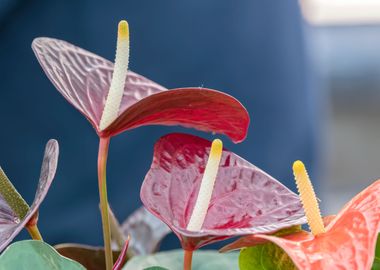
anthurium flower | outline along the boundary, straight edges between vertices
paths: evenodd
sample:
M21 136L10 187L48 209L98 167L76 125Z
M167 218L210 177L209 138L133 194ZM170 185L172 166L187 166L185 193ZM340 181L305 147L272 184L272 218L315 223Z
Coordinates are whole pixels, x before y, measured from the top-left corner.
M274 232L282 228L306 222L299 197L269 175L232 152L222 148L219 164L216 169L217 175L212 190L210 201L206 206L206 213L203 221L198 229L189 226L202 190L202 177L207 174L208 166L214 150L210 150L211 142L195 136L177 133L164 136L155 144L153 160L151 167L145 178L141 190L141 199L146 208L169 226L181 241L184 250L194 250L209 243L239 235Z
M245 245L239 245L246 247L264 243L270 241L282 248L290 257L298 269L308 270L331 269L345 269L362 270L371 269L374 258L376 241L380 228L380 179L372 184L354 197L351 201L347 203L339 213L335 216L324 219L325 227L321 225L322 231L314 235L315 227L309 232L303 231L281 237L271 235L259 234L253 235L245 239ZM229 248L223 248L224 251L235 249L239 246L231 244ZM309 221L310 227L315 226ZM238 240L242 244L243 240Z
M33 230L33 227L37 221L38 208L44 199L55 175L57 166L59 149L57 141L50 139L46 146L39 181L35 198L30 208L29 207L17 192L9 181L1 167L0 170L0 180L1 184L0 199L0 252L14 239L21 230L25 227L29 230ZM40 234L34 230L31 234L35 233Z
M129 70L129 24L124 20L119 22L115 64L96 55L64 41L50 38L38 38L33 41L32 47L38 60L48 77L62 95L90 121L100 138L98 160L98 180L102 221L106 255L106 270L112 270L112 258L111 241L106 182L106 165L110 138L126 130L146 125L180 125L227 135L235 142L239 142L245 139L249 123L249 117L247 111L235 98L215 90L200 88L186 88L169 90Z
M100 129L100 124L111 82L114 67L113 63L99 56L61 40L50 38L36 38L33 42L32 47L38 60L48 77L62 95L91 122L99 136L106 137L115 135L126 130L146 125L180 125L206 131L226 134L235 142L239 142L245 139L249 121L248 111L234 98L219 91L198 87L192 88L184 88L168 90L162 86L132 71L127 72L120 105L117 118L104 130Z

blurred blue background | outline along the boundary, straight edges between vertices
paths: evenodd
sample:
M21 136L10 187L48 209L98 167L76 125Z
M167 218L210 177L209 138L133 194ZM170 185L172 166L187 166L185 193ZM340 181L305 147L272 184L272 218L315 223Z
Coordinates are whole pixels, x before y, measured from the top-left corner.
M114 59L117 22L122 19L128 20L131 30L131 69L169 88L192 86L200 86L217 89L233 95L247 107L251 117L251 124L247 140L236 146L224 138L227 147L263 169L294 190L291 168L293 160L300 159L306 163L319 188L318 178L315 169L318 165L320 128L324 115L324 94L315 76L306 40L309 26L304 24L297 1L242 0L238 2L224 0L210 1L108 1L0 0L0 120L1 124L0 141L0 163L12 181L28 202L32 202L37 184L44 146L49 138L56 138L60 144L60 158L57 176L40 210L40 229L46 241L51 243L78 242L97 245L102 243L101 222L98 207L97 174L96 166L98 139L90 124L57 92L44 74L33 54L30 46L34 37L45 36L63 39L111 60ZM108 182L110 203L119 219L123 220L135 209L140 206L139 189L150 164L154 142L162 135L174 131L190 132L211 139L212 135L187 129L174 127L145 127L123 133L111 141L108 169ZM164 248L179 247L179 242L172 236L164 242Z

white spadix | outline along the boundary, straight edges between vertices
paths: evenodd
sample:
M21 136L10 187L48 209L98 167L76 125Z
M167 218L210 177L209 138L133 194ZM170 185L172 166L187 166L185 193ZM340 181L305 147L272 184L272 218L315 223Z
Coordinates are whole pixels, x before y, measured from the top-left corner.
M192 231L198 231L202 228L207 212L211 198L214 187L215 182L223 150L223 144L221 140L215 139L212 143L208 160L202 179L201 184L195 205L189 222L187 226L187 230Z
M105 129L118 117L118 113L120 108L121 101L123 96L125 84L129 62L129 49L130 45L129 36L129 27L127 21L123 20L119 22L118 29L118 33L116 53L114 68L110 87L100 122L99 127L101 131Z

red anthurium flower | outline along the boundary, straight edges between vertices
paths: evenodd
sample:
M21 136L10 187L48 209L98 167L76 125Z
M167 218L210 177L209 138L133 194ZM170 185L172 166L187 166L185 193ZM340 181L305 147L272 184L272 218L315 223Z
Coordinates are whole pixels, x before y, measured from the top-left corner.
M211 198L203 224L199 230L192 230L188 229L191 218L200 193L202 177L207 169L211 142L195 136L183 134L170 134L161 138L155 145L153 161L150 169L146 176L141 189L141 199L146 208L169 226L180 239L183 249L188 250L194 250L209 243L239 235L274 232L282 228L306 222L299 197L273 178L255 166L230 151L223 149Z
M362 270L371 269L374 258L376 241L380 228L380 180L377 181L358 194L348 203L344 207L337 216L330 216L324 219L325 227L323 232L316 235L312 233L304 231L281 237L271 235L259 234L254 235L240 239L222 249L224 251L261 244L270 241L282 248L291 258L298 269L309 270L331 269L358 270Z
M48 77L63 96L90 121L99 136L106 137L113 136L126 130L146 125L180 125L201 130L225 134L235 142L239 142L245 139L249 122L249 117L247 112L237 99L218 91L202 88L184 88L169 90L146 78L129 70L125 82L124 91L119 109L118 117L105 129L101 130L99 126L111 83L114 67L113 63L99 56L64 41L50 38L38 38L33 41L32 47L40 63Z
M47 143L42 165L40 177L35 198L30 208L24 203L25 206L17 204L10 204L5 197L10 195L12 192L8 189L4 189L6 194L0 193L0 252L11 242L24 227L28 227L29 223L35 223L30 226L34 226L37 221L38 208L44 199L55 175L57 166L59 149L57 141L51 140ZM4 188L4 183L9 182L1 168L0 169L0 180L2 183L2 188Z

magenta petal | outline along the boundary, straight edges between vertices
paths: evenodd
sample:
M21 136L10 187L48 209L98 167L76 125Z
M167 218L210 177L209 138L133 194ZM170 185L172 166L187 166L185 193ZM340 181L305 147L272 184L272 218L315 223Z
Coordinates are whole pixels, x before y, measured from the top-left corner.
M46 146L37 191L33 203L24 219L20 220L14 212L8 205L0 194L0 252L11 242L24 227L29 221L36 213L41 203L44 199L46 195L54 177L56 170L57 166L59 149L58 144L56 140L49 140Z
M204 131L224 134L228 136L235 142L240 142L245 139L250 120L248 113L242 104L233 97L219 91L203 88L181 88L162 92L151 95L141 100L130 107L119 116L104 132L104 134L115 135L125 130L147 125L179 125Z
M292 192L276 180L252 164L233 153L224 149L216 182L208 212L202 230L197 232L193 232L186 230L198 192L201 180L208 157L211 142L195 136L183 134L170 134L161 138L155 145L153 162L141 188L141 198L146 208L163 221L175 232L180 239L184 249L196 249L206 244L238 235L273 232L285 227L305 223L305 219L301 203L297 195Z
M113 71L113 63L97 55L61 40L50 38L36 38L31 45L38 60L48 77L62 95L91 122L98 133L99 131L98 126L102 115L106 97L108 93ZM166 90L167 89L129 70L126 82L124 94L121 105L120 112L124 111L133 104L142 99L150 95Z

